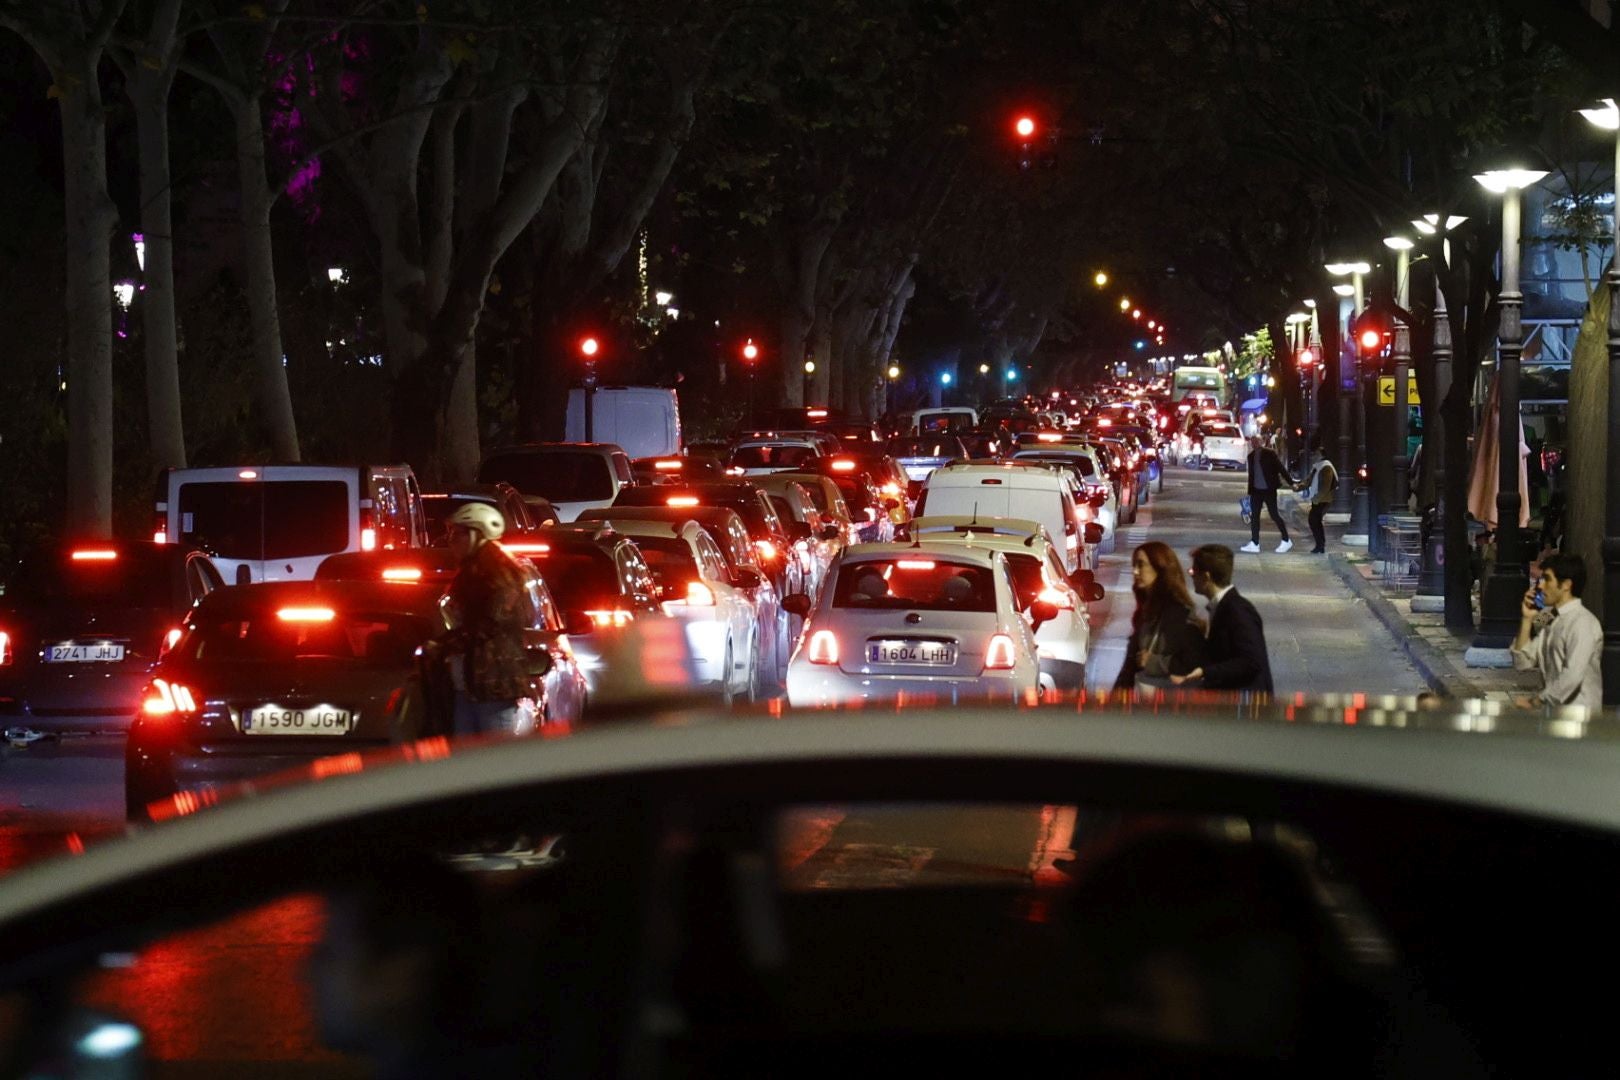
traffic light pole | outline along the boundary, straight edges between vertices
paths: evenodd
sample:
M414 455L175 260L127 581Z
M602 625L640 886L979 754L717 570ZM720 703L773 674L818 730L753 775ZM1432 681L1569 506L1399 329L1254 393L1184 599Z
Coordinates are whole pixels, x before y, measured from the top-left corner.
M1349 474L1340 480L1349 480L1352 485L1350 517L1343 539L1346 545L1368 547L1373 519L1371 507L1371 493L1364 470L1367 460L1366 374L1358 345L1353 344L1355 390L1352 402L1356 443ZM1353 277L1355 313L1359 315L1365 305L1364 277L1358 272Z
M1443 612L1445 608L1445 531L1447 527L1445 426L1441 408L1450 392L1452 351L1451 328L1443 287L1437 274L1434 283L1433 325L1431 354L1434 377L1434 400L1423 407L1425 459L1434 479L1435 501L1423 549L1423 558L1417 589L1410 604L1414 612Z
M588 443L594 442L594 393L597 382L594 363L587 363L584 381L584 440Z

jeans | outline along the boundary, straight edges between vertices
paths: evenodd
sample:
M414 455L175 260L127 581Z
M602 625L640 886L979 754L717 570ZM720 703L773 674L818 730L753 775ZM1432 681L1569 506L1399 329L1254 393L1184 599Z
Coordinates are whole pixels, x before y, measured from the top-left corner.
M1250 490L1252 507L1250 524L1252 542L1258 545L1260 533L1260 509L1263 505L1268 511L1272 520L1277 526L1284 541L1289 539L1288 529L1279 512L1276 488L1262 490Z
M453 719L453 732L456 737L472 735L503 734L512 732L517 719L518 707L514 701L477 702L470 699L464 692L456 691L454 696Z
M1314 541L1314 552L1325 552L1325 532L1323 519L1330 508L1330 503L1318 503L1312 505L1308 515L1308 522Z

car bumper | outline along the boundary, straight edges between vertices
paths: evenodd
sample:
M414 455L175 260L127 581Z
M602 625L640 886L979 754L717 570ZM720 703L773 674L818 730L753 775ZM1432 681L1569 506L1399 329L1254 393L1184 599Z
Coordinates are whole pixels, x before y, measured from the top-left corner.
M1033 668L1008 672L986 672L977 676L874 675L847 673L827 665L813 665L804 660L790 664L787 681L788 703L794 707L812 707L894 700L902 696L944 702L999 700L1016 700L1038 688L1038 671Z
M698 682L705 685L719 685L726 676L725 661L729 636L729 628L726 623L709 615L676 611L671 616L682 623L695 676ZM733 655L733 664L740 663L744 658Z

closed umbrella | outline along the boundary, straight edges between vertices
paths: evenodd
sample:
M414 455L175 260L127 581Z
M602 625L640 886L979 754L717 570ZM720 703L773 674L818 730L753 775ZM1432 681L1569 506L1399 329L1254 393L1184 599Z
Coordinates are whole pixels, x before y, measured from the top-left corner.
M1474 451L1469 480L1467 507L1470 513L1493 530L1497 527L1496 499L1499 492L1499 433L1500 393L1498 380L1493 378ZM1527 458L1531 450L1525 440L1522 416L1518 424L1519 460L1519 528L1527 527L1530 519L1528 491Z

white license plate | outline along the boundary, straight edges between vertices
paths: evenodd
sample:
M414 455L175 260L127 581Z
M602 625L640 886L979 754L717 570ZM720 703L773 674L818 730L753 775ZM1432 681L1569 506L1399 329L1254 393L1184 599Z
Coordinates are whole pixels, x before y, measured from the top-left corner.
M45 658L47 662L119 662L124 659L125 646L116 644L81 645L69 644L49 646Z
M954 645L941 642L895 640L871 642L867 646L868 662L886 664L950 665L955 662L956 654Z
M302 708L286 708L278 706L266 706L243 711L240 721L240 732L249 735L318 735L340 736L348 734L353 728L353 713L349 710L325 706Z

